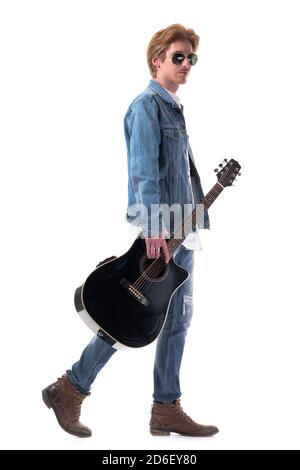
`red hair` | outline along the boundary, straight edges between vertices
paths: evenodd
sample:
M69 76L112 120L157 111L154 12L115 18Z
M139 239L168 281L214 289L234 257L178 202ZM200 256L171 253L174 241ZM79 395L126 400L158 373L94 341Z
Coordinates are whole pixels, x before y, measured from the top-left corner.
M164 62L166 55L166 51L172 43L178 40L187 40L191 43L194 53L197 49L199 44L200 38L195 32L192 28L186 28L180 24L173 24L166 28L158 31L151 39L147 49L147 60L151 75L154 79L156 76L156 66L151 62L155 58L159 58Z

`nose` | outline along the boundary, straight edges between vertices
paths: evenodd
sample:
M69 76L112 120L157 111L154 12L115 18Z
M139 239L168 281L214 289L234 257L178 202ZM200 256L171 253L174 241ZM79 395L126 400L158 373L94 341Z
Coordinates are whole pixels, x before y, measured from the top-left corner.
M191 67L191 65L188 59L188 57L185 57L182 63L182 67L183 66L186 68L190 69Z

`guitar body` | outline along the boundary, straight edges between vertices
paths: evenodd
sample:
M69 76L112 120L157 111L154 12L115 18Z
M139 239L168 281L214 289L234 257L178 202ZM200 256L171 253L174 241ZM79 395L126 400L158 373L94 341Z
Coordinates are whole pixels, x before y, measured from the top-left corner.
M175 263L172 257L167 265L161 258L159 271L154 275L146 274L154 270L150 266L157 260L151 260L146 257L146 248L144 239L137 237L128 252L117 258L108 260L95 269L75 292L75 306L83 321L99 336L117 349L121 349L125 347L136 348L146 346L156 339L163 327L166 319L170 302L174 293L185 281L189 275L187 271Z

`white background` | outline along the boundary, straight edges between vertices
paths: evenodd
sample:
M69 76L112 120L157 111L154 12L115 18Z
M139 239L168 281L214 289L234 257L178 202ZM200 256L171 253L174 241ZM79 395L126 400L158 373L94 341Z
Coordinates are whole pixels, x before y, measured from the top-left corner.
M299 5L297 1L237 0L215 1L187 0L106 2L98 1L5 1L0 2L1 223L1 430L1 448L8 449L250 449L300 448L299 427L300 414L298 269L299 265L298 181L299 177L299 82ZM213 170L224 157L237 159L242 164L242 175L235 187L226 189L210 210L211 230L201 234L204 250L196 254L194 318L189 332L182 368L182 402L186 411L198 422L217 425L221 432L212 438L202 439L184 437L154 438L148 432L152 392L152 373L155 344L138 351L117 352L98 377L83 407L82 420L93 429L93 438L80 440L63 432L41 400L41 389L51 383L76 361L92 334L79 318L73 306L73 292L102 258L123 253L130 244L128 228L124 220L127 198L126 146L123 131L123 117L131 100L147 86L150 76L146 61L146 49L153 33L175 22L191 27L200 35L199 60L188 81L178 92L183 103L191 143L204 188L207 192L215 182Z

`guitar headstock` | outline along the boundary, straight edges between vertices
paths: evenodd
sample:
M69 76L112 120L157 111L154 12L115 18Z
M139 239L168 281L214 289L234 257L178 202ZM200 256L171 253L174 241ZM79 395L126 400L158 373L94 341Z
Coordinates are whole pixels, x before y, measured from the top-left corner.
M223 163L219 163L219 168L215 169L214 171L215 171L217 175L218 181L223 187L230 186L231 186L238 175L240 176L241 175L240 171L241 167L237 161L233 159L228 160L224 158Z

